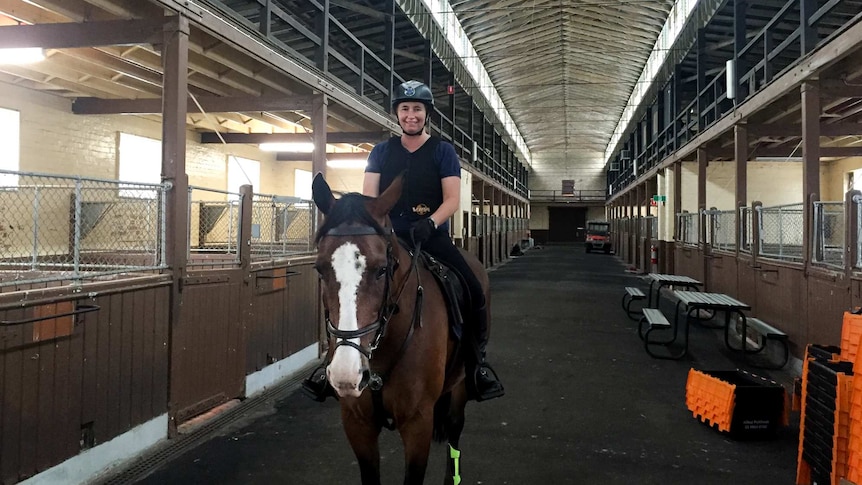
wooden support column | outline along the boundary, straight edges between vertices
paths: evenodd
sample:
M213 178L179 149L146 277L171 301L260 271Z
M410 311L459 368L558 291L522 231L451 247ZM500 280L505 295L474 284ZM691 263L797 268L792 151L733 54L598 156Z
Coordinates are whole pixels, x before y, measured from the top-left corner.
M742 244L741 237L741 225L738 220L740 213L739 208L747 206L747 168L749 147L748 142L747 129L744 124L737 124L734 128L734 149L735 171L736 175L735 180L735 206L737 223L734 231L735 237L737 258Z
M803 217L804 224L803 243L803 260L807 272L811 258L811 242L813 234L813 210L810 202L820 200L820 124L821 104L819 82L815 80L804 82L801 87L803 182L803 195L802 199L804 204Z
M697 158L698 172L697 199L698 241L698 245L701 249L701 274L705 289L709 289L707 256L709 252L706 235L707 235L707 217L704 211L707 209L706 200L706 186L708 159L708 154L705 148L702 147L697 149Z
M162 180L172 185L167 195L167 236L169 240L166 246L166 262L172 269L176 286L184 275L187 259L188 205L188 178L186 172L186 126L188 87L187 81L189 22L185 17L177 16L168 19L164 31L164 43L162 53L164 75L163 79L162 140Z
M318 94L314 96L311 119L312 123L314 150L312 154L312 174L322 173L326 176L326 153L327 131L327 117L328 99L326 95Z
M188 239L188 177L186 173L186 126L188 87L187 83L189 23L185 17L177 16L168 19L164 27L162 52L163 76L162 137L162 160L161 177L163 182L170 185L166 195L166 220L165 263L171 268L172 282L170 329L176 329L181 322L182 300L182 282L186 275ZM176 410L169 397L169 437L177 436ZM173 394L169 389L169 396Z
M698 244L706 242L706 224L704 223L705 217L703 213L706 209L706 183L708 160L708 155L706 149L702 147L697 149L697 218L699 222L699 237Z

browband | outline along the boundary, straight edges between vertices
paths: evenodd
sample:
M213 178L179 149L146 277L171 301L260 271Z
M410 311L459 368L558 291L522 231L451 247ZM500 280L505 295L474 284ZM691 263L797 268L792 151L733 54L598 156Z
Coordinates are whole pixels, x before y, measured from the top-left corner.
M370 225L339 225L325 232L327 236L351 236L374 235L383 235Z

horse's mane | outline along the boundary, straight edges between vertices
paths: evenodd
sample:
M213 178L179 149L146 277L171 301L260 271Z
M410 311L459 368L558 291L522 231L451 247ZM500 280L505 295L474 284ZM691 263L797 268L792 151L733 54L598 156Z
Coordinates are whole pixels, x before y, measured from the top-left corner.
M383 228L366 209L365 203L372 198L359 193L351 192L345 194L340 198L335 201L326 216L323 224L317 232L315 240L316 244L330 230L343 224L350 223L360 223L372 227L379 235L383 236L387 233Z

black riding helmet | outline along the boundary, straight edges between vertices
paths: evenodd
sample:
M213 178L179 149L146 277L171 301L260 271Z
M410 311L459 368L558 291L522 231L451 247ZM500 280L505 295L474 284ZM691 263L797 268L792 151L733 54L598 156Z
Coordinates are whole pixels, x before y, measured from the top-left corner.
M403 83L396 87L392 103L392 109L394 113L399 103L407 101L416 101L424 103L429 114L432 112L434 104L433 94L428 86L418 81L411 80Z

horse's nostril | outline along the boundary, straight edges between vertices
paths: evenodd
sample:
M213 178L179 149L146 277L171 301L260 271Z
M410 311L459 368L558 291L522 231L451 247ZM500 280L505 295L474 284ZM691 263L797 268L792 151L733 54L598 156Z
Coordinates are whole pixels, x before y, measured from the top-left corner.
M367 386L371 376L370 370L367 368L363 368L361 371L362 376L360 382L357 388L361 391Z

